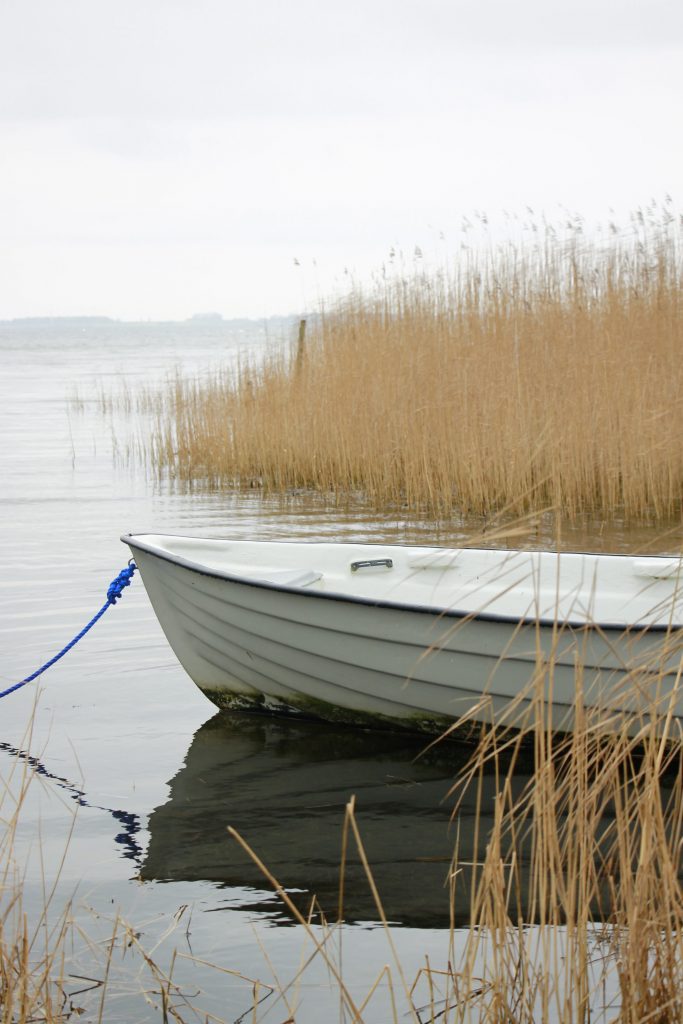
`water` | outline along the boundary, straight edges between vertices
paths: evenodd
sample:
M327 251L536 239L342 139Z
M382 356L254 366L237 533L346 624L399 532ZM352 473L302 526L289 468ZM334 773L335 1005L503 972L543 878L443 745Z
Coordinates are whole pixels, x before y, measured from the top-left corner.
M135 951L138 942L167 968L176 948L177 1010L193 1020L189 1004L232 1022L250 1008L257 979L260 1020L282 1021L298 999L297 1022L339 1018L339 986L319 957L298 975L323 933L316 918L310 935L226 829L235 826L289 891L294 908L306 913L315 892L327 916L335 918L344 807L352 795L401 962L411 981L428 954L432 965L445 966L450 952L448 897L444 884L454 840L448 793L463 752L442 750L418 759L423 740L308 723L218 716L176 663L137 579L88 636L41 680L1 701L0 764L14 794L21 765L11 752L28 749L46 769L29 788L15 839L31 914L45 904L44 880L59 879L51 920L70 897L76 921L93 942L76 944L65 985L72 1003L96 1015L101 990L83 978L101 978L105 943L119 913L131 924L130 941L116 948L103 1020L159 1020L159 983ZM158 388L176 368L195 374L262 350L269 340L265 328L215 324L0 324L0 467L3 537L0 579L0 688L25 677L69 640L103 603L108 584L130 556L118 539L123 532L193 532L206 536L292 537L326 536L420 542L457 542L468 530L462 523L432 525L395 514L371 515L360 506L338 509L321 499L261 500L257 495L181 490L152 479L141 465L122 456L140 425L124 414L102 415L100 395L142 385ZM348 867L344 938L329 943L354 993L366 993L392 955L359 857L351 855ZM564 542L574 547L667 550L681 541L585 522L564 530ZM370 1021L393 1020L387 985L382 983L365 1017ZM552 540L553 525L542 521L529 541L543 546ZM276 976L292 1005L268 989Z
M449 852L449 810L443 799L455 769L446 759L412 763L420 748L414 740L341 731L313 724L221 719L185 675L167 646L138 578L88 636L41 680L5 698L0 706L0 759L4 779L17 770L12 749L30 750L53 777L36 778L25 799L16 838L18 856L26 874L25 898L31 914L44 904L43 877L52 882L64 857L52 919L70 897L77 922L93 942L103 942L119 910L160 963L168 963L172 948L264 983L294 979L311 942L225 829L234 824L280 876L303 907L317 889L329 915L336 913L336 884L345 803L353 793L388 897L387 911L400 927L397 942L408 963L420 963L429 950L442 961L447 955L447 900L442 888ZM3 688L31 673L79 630L104 601L107 585L130 556L119 534L144 530L278 537L320 534L420 536L425 527L349 510L332 514L322 503L284 506L248 495L177 491L150 481L144 470L119 457L136 424L102 416L98 396L126 385L158 386L177 367L196 373L266 345L265 331L217 325L0 325L0 412L3 537L0 582L0 684ZM369 987L389 954L372 897L355 860L348 892L351 939L344 950L344 971L359 991ZM174 974L202 1009L231 1021L251 1006L252 982L178 959ZM104 1020L158 1020L140 992L157 986L132 952L112 964ZM298 983L302 1005L297 1020L318 1020L326 1001L337 1007L337 988L315 962ZM75 976L101 977L102 961L85 945L74 952L66 987L75 1005L97 1008L100 993ZM262 1004L264 1019L284 1020L283 1003ZM387 996L376 997L376 1020L388 1019ZM429 896L418 896L419 864Z

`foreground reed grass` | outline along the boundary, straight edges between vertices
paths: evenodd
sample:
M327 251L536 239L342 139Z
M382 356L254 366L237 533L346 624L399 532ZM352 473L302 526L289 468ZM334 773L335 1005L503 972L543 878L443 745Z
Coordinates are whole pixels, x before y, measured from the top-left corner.
M437 516L556 508L571 516L583 512L659 518L680 515L683 486L683 298L680 224L666 207L655 224L637 215L628 231L615 231L610 240L586 240L578 227L563 235L546 225L533 244L466 251L452 268L433 274L391 269L369 289L356 288L318 313L291 349L198 382L178 377L165 392L148 398L156 414L150 454L159 471L186 481L261 487L266 490L310 489L339 495L360 494L376 506L396 505Z
M158 948L179 928L183 908L164 922L165 930L150 951L140 940L141 923L129 924L115 907L95 911L60 893L60 876L73 834L75 811L67 810L71 823L61 863L45 865L39 843L36 852L43 870L37 893L27 894L27 867L15 849L30 791L44 781L33 769L32 758L17 751L9 770L0 774L0 1024L67 1024L78 1020L102 1024L107 1021L158 1020L180 1024L192 1021L223 1023L220 1017L203 1012L197 1004L200 986L193 983L189 997L186 986L178 980L178 965L193 958L174 949L169 956ZM239 972L209 964L200 966L244 981L246 1004L257 983ZM29 724L25 742L30 746L31 728Z
M520 739L512 742L512 760L502 772L494 823L484 856L473 872L465 898L471 903L472 929L454 983L452 1001L475 1003L477 1020L589 1022L602 1005L605 1020L674 1022L683 1018L683 895L680 882L683 748L679 737L668 732L664 718L629 736L626 730L605 736L578 702L576 710L578 727L572 735L558 738L541 727L533 731L535 770L532 784L515 796L511 782ZM489 760L499 772L500 748L488 733L472 762L470 778Z
M363 841L362 809L350 798L341 832L339 901L326 918L314 899L307 914L241 835L227 829L252 856L301 929L305 943L296 975L278 981L267 959L266 979L244 977L232 962L223 968L189 952L174 952L166 969L156 963L158 942L149 953L140 944L139 931L112 912L104 940L85 943L91 955L89 970L81 968L73 950L82 936L69 905L53 913L54 889L45 888L45 908L30 927L22 901L22 874L14 872L10 840L2 848L3 875L0 896L0 1020L5 1024L120 1019L120 1012L109 1015L124 964L149 1012L136 1019L220 1021L195 1005L199 986L187 985L188 971L211 970L218 985L228 977L245 983L245 1011L236 1019L298 1024L302 990L311 999L311 972L320 986L321 965L338 997L338 1019L355 1024L381 1022L424 1024L678 1024L683 1017L683 892L681 885L683 838L683 737L672 714L681 674L670 699L641 719L636 716L620 724L584 706L579 665L571 735L551 731L552 709L547 696L553 661L542 663L528 687L534 714L521 733L482 728L468 762L453 786L453 858L444 868L444 900L454 922L465 904L470 925L445 932L442 957L418 967L401 961ZM354 853L361 861L387 941L388 961L363 991L343 963L343 944L354 941L344 925L345 868ZM4 805L12 792L5 836L11 840L30 779L24 771L17 787L4 786ZM467 830L459 817L465 794L475 792L473 820ZM530 751L533 755L532 778L520 788L515 773L520 760L527 780ZM483 779L494 780L494 805L485 807ZM185 986L176 979L179 965L184 969ZM172 933L179 922L171 918L167 932ZM409 873L405 885L417 884Z
M336 922L316 931L283 886L241 835L229 830L256 862L294 917L309 935L312 959L322 958L338 986L345 1019L361 1024L374 1020L372 1004L381 989L388 993L394 1024L410 1019L416 1024L646 1024L673 1024L683 1019L683 736L671 713L677 694L650 714L618 722L584 705L579 664L572 734L551 731L552 706L547 697L550 663L528 684L534 715L523 732L504 732L485 728L453 790L454 856L444 879L444 899L450 901L453 922L462 903L469 909L469 928L451 928L449 946L440 964L427 962L415 975L398 957L381 898L381 880L375 880L362 840L362 809L349 800L340 845L340 896ZM368 991L359 997L336 956L343 930L345 866L352 850L360 857L387 939L390 964L381 970ZM472 833L458 823L464 795L476 792ZM523 759L526 778L530 747L534 765L532 777L521 789L515 780L518 763ZM494 775L494 807L483 807L483 778ZM296 1021L296 1008L288 1004L291 1021ZM484 818L492 823L484 834Z
M2 831L0 838L0 1021L4 1024L42 1020L55 1023L64 1020L57 985L63 976L65 953L69 931L69 906L65 906L50 924L50 897L46 896L45 903L37 921L30 927L24 907L21 876L13 855L15 837L21 811L31 779L30 773L16 761L8 779L2 778L0 793L0 824Z

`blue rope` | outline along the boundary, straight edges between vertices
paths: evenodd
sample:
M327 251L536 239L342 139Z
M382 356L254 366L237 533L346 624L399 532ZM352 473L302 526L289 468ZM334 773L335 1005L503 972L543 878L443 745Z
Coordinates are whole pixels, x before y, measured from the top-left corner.
M129 586L137 567L132 558L127 567L123 569L111 583L107 591L107 601L82 630L56 655L25 679L0 692L0 698L4 697L34 680L58 661L80 641L103 615L112 604L113 606L121 596L124 588Z

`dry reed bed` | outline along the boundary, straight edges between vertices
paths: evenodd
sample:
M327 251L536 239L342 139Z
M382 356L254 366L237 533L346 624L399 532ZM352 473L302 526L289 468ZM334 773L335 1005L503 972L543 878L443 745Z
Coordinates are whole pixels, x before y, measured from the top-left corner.
M218 372L204 382L176 378L165 392L148 399L157 416L150 451L159 470L184 480L263 487L267 490L310 489L342 495L359 492L376 505L398 504L436 516L506 510L515 513L552 506L570 515L585 512L663 517L680 513L683 484L683 304L680 224L670 222L614 235L610 243L584 240L579 233L562 241L549 229L537 245L466 253L448 273L390 274L365 291L358 288L310 321L305 342L231 374Z
M529 686L535 707L526 731L507 734L485 729L454 789L454 858L445 876L444 899L450 899L453 920L460 902L469 907L470 925L466 931L453 928L445 961L408 972L397 954L381 899L381 883L375 880L362 840L362 808L349 801L342 835L338 922L317 931L286 891L286 879L276 880L243 837L229 830L255 860L292 915L308 933L312 958L321 957L338 986L347 1021L366 1024L374 1019L372 1002L378 989L390 990L394 1024L410 1019L415 1024L646 1024L678 1024L683 1017L683 892L681 888L683 829L683 743L678 725L663 705L651 718L621 724L583 706L579 666L575 709L576 730L570 735L556 735L547 727L553 713L546 696L552 665L541 666ZM344 976L337 950L341 948L345 863L353 851L360 856L386 933L390 961L363 996L353 995L353 979ZM464 792L477 792L472 836L465 836L458 823L458 809ZM527 764L531 742L535 767L531 781L520 791L514 780L519 759ZM497 794L492 808L482 806L483 777L494 775ZM297 1019L296 999L286 1001L289 1022ZM489 832L482 834L482 818L494 819ZM396 1008L399 990L408 1012Z
M545 727L549 710L537 679L535 721L532 733L535 763L534 777L521 795L513 792L514 766L520 751L520 736L511 739L501 768L502 747L494 733L485 734L467 775L470 785L485 766L499 774L499 785L493 825L482 860L473 873L466 897L470 902L471 926L464 957L450 979L454 1021L469 1017L459 1012L467 1008L473 1020L559 1021L566 1024L596 1020L598 1008L608 1006L602 1019L632 1023L647 1021L670 1022L683 1019L683 893L680 885L683 808L683 747L678 726L662 714L606 734L598 713L584 709L579 685L575 709L577 728L570 736L558 737ZM533 932L523 930L529 921L538 927ZM454 885L458 874L457 853L454 859Z
M71 825L61 864L44 864L41 849L36 850L42 869L42 899L26 898L26 864L22 864L15 847L30 788L44 784L49 790L49 783L33 770L31 757L19 752L0 778L0 1024L65 1024L78 1020L102 1024L110 1019L123 1020L128 1009L135 1020L156 1019L182 1023L200 1020L223 1024L218 1018L203 1013L195 1006L198 986L192 985L192 1000L175 978L179 961L192 959L189 955L172 951L168 964L162 965L161 943L177 929L182 913L168 916L166 931L150 953L140 942L140 921L132 927L113 906L110 914L75 908L73 900L59 895L60 877L76 817L71 810ZM89 935L83 927L90 917L97 936ZM251 979L244 978L246 993L254 987ZM28 726L25 743L30 746L32 727ZM233 976L244 977L237 972L229 972ZM122 996L126 1001L121 1011Z
M24 908L22 876L14 857L14 842L21 810L31 778L30 773L17 760L9 776L0 781L0 824L2 831L0 838L0 1021L4 1024L22 1024L34 1021L60 1022L64 1019L58 986L64 974L65 952L69 934L69 906L65 907L51 919L51 901L48 893L38 920L30 924Z
M22 906L21 873L12 875L11 840L28 782L25 774L7 814L0 899L0 1020L7 1024L40 1020L54 1023L76 1018L106 1021L115 963L125 962L136 979L143 968L150 981L141 994L160 1020L211 1019L185 997L173 978L176 963L216 970L216 979L241 977L254 1000L247 1016L255 1024L264 1017L296 1023L312 963L321 964L336 985L344 1021L368 1024L378 1019L417 1024L607 1024L678 1024L683 1017L683 894L680 881L683 838L683 738L672 714L676 691L645 719L619 723L583 706L581 668L578 664L573 734L561 735L551 732L552 709L548 701L553 659L541 662L529 684L532 712L524 733L484 730L454 790L453 860L444 870L444 901L451 904L453 921L461 903L469 908L470 925L444 936L443 960L417 968L400 962L362 839L362 810L350 799L340 839L340 894L329 923L320 924L315 900L307 917L254 851L252 855L306 935L299 972L287 979L246 979L231 961L225 967L176 953L165 971L141 947L135 929L114 916L109 940L99 946L99 969L86 972L96 984L88 995L72 1000L74 929L69 907L56 912L47 886L45 910L30 927ZM345 865L352 854L359 855L387 935L389 962L363 995L342 967ZM476 793L470 837L457 813L464 792ZM534 773L522 790L515 780L519 760L527 777L531 743ZM494 779L494 807L483 806L484 776ZM643 670L638 670L632 684L643 684ZM247 841L228 829L248 850ZM493 821L485 835L482 822Z

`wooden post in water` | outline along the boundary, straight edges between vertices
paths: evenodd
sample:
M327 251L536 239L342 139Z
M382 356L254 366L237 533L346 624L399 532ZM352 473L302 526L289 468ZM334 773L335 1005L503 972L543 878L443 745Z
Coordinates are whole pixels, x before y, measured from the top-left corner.
M305 341L306 319L302 318L299 323L297 347L295 366L295 372L298 376L301 370L305 353Z

